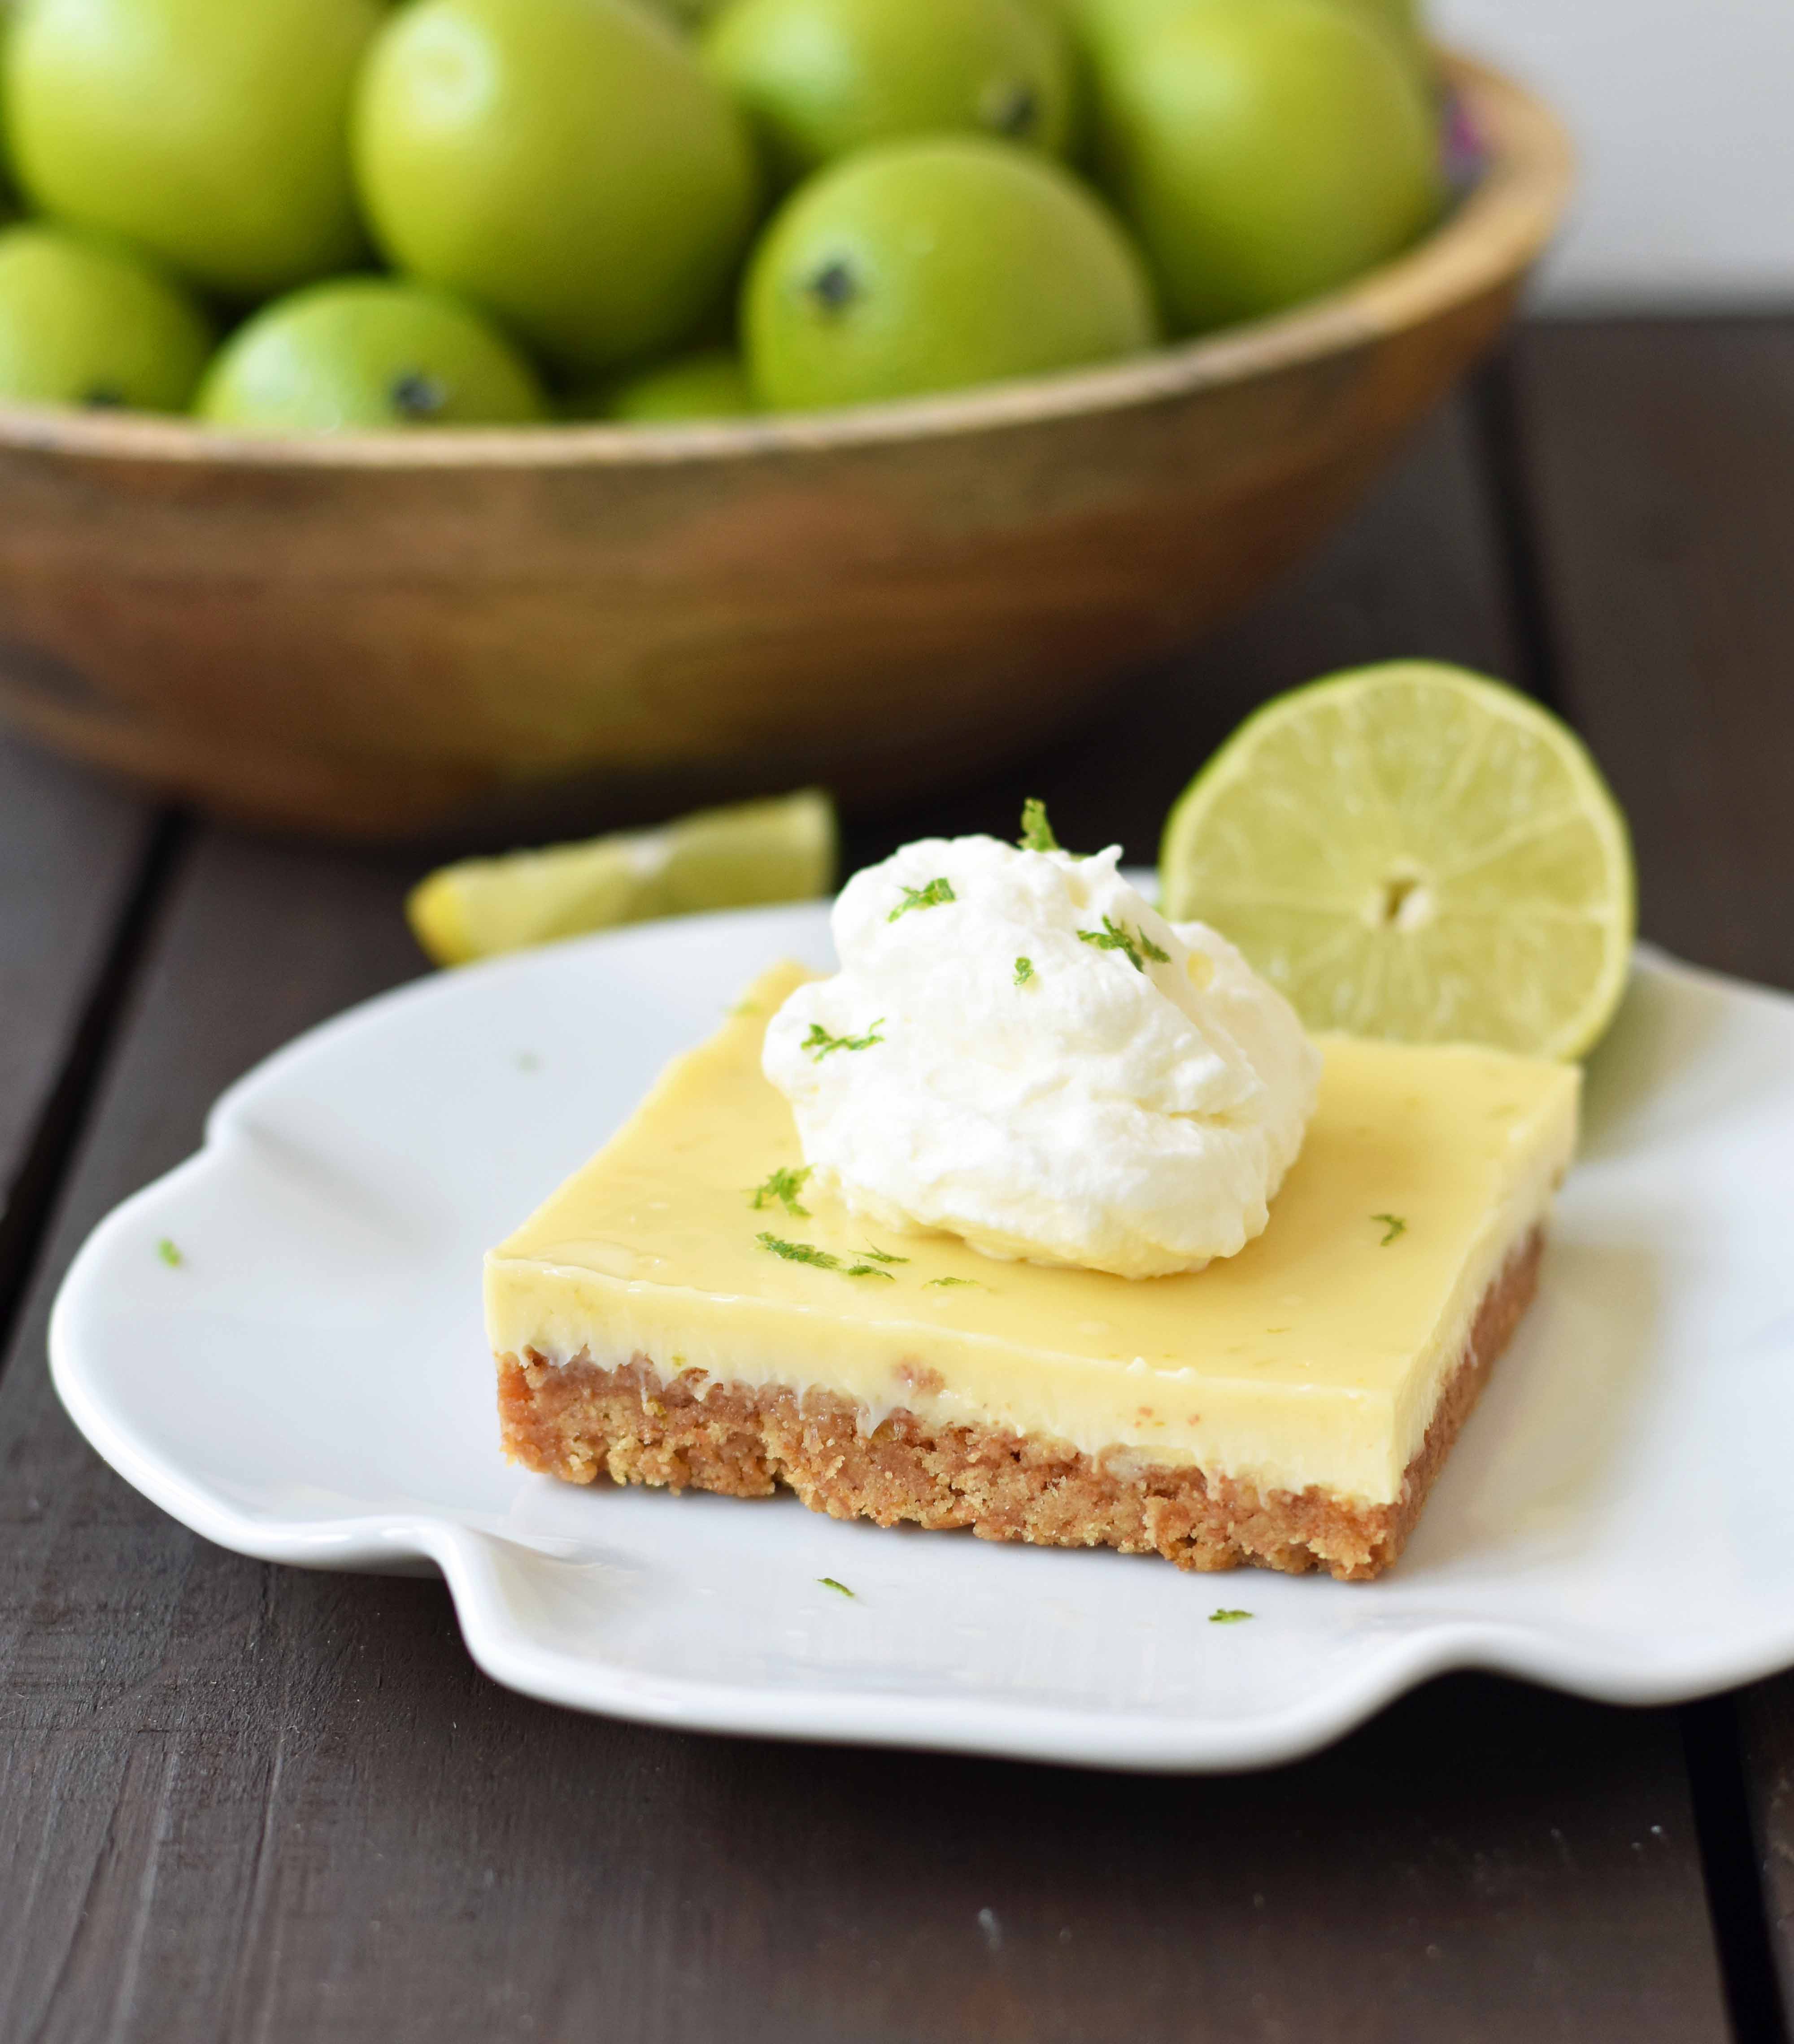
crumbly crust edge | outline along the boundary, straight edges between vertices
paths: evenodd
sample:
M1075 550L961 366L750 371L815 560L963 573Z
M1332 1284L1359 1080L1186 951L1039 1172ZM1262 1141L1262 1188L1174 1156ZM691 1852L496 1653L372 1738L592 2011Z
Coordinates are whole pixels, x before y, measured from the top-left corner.
M710 1381L701 1370L665 1374L646 1355L608 1370L582 1355L559 1365L531 1350L497 1357L501 1442L507 1457L532 1470L580 1485L597 1478L757 1498L787 1485L813 1511L939 1530L967 1527L983 1539L1159 1554L1184 1570L1216 1572L1250 1565L1297 1574L1323 1569L1341 1581L1371 1580L1398 1558L1451 1447L1536 1289L1543 1231L1536 1228L1511 1254L1483 1298L1395 1501L1381 1506L1350 1502L1323 1489L1268 1492L1193 1466L1151 1463L1134 1450L1094 1458L1059 1441L982 1425L933 1426L901 1408L866 1433L855 1404L825 1391Z

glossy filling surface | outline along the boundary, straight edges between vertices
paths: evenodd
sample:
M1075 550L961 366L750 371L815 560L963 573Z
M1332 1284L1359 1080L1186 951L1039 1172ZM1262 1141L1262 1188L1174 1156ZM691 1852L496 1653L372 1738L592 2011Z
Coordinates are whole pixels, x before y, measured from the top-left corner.
M1143 1280L993 1261L948 1236L878 1235L808 1189L762 1189L804 1162L789 1108L759 1070L766 1021L806 970L786 964L763 975L713 1039L673 1062L624 1128L486 1259L487 1331L495 1353L615 1367L647 1357L665 1374L701 1370L715 1383L819 1388L855 1403L869 1429L900 1408L936 1425L974 1423L1063 1441L1089 1455L1136 1455L1293 1492L1318 1485L1346 1500L1377 1504L1394 1500L1481 1301L1512 1251L1540 1222L1574 1148L1579 1076L1576 1068L1484 1051L1325 1039L1320 1105L1262 1235L1239 1254L1194 1273Z

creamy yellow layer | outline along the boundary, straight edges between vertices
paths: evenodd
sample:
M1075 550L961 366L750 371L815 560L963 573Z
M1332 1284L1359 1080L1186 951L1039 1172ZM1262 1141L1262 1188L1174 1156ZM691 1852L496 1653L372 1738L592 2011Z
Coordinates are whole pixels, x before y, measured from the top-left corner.
M625 1128L486 1260L486 1316L494 1352L617 1365L643 1354L666 1371L697 1368L715 1381L824 1388L860 1403L869 1427L899 1404L932 1424L974 1421L1056 1438L1094 1455L1124 1450L1292 1491L1319 1485L1354 1503L1393 1501L1481 1299L1508 1255L1542 1218L1574 1150L1580 1078L1577 1068L1468 1047L1416 1047L1342 1038L1327 1039L1319 1109L1263 1235L1238 1255L1193 1274L1143 1280L989 1260L951 1236L873 1236L846 1210L802 1188L798 1215L757 1187L803 1161L789 1107L759 1070L765 1023L806 970L783 964L762 977L716 1036L671 1064ZM836 1258L835 1269L780 1255L761 1236Z

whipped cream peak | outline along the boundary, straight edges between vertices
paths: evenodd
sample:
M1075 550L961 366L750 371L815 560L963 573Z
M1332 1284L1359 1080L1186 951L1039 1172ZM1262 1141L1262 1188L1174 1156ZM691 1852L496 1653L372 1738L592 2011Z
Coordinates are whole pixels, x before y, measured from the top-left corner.
M1265 1228L1270 1203L1299 1149L1316 1099L1320 1061L1291 1008L1222 937L1200 924L1169 924L1120 873L1117 846L1087 858L974 837L916 841L849 881L832 912L839 972L796 989L768 1026L765 1074L791 1103L812 1183L884 1231L951 1232L988 1254L1143 1278L1185 1270L1235 1253Z

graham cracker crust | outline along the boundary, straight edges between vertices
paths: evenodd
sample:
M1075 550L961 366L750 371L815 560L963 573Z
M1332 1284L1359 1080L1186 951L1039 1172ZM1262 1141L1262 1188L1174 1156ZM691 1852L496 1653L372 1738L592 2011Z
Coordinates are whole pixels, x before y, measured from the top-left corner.
M1268 1492L1190 1466L1089 1457L1063 1443L981 1425L930 1428L905 1408L864 1433L856 1405L830 1393L716 1382L692 1370L667 1377L646 1355L607 1370L583 1355L558 1366L532 1350L497 1358L502 1446L509 1458L575 1484L597 1479L764 1497L786 1484L812 1510L888 1526L907 1520L930 1529L969 1527L982 1539L1158 1554L1186 1570L1220 1571L1250 1565L1296 1574L1323 1568L1340 1581L1370 1580L1396 1560L1460 1430L1536 1289L1543 1231L1537 1228L1515 1250L1481 1301L1468 1339L1393 1504L1354 1505L1322 1489Z

